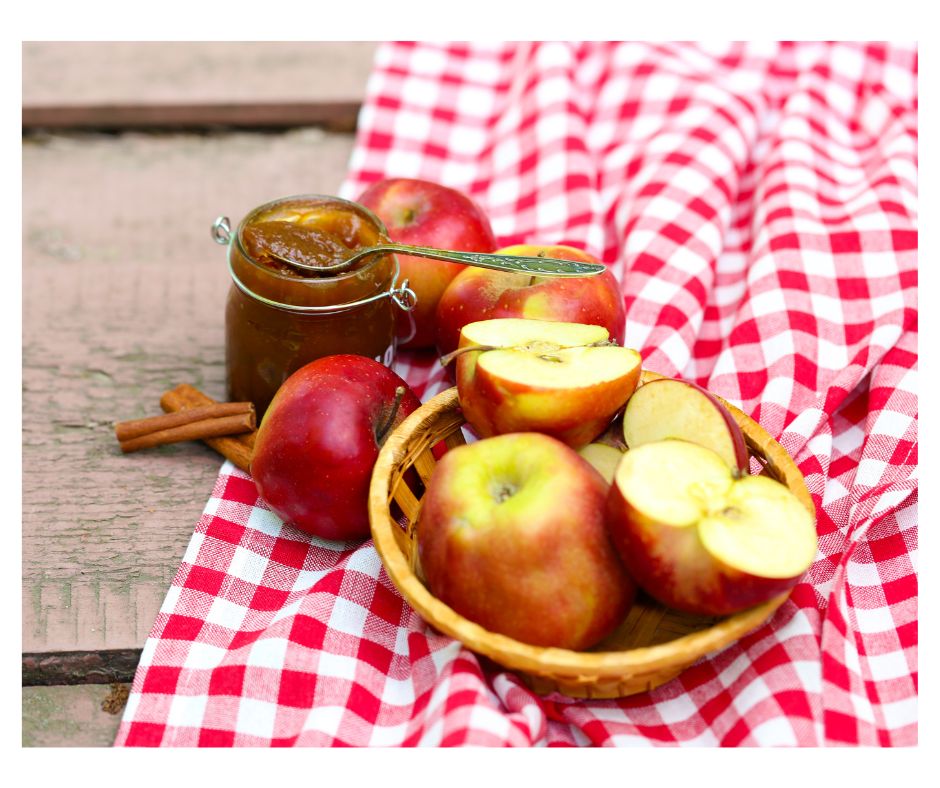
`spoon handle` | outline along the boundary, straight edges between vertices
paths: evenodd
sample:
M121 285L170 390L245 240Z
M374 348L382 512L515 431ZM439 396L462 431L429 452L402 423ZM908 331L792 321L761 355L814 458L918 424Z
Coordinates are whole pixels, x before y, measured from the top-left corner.
M347 263L366 254L370 255L379 252L394 252L413 256L464 264L490 269L542 276L577 277L592 276L602 273L606 268L603 264L599 264L543 257L520 256L444 250L390 242L373 246L354 255Z

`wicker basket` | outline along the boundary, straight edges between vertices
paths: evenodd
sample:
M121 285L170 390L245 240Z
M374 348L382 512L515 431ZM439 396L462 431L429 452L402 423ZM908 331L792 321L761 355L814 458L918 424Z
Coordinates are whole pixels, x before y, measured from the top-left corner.
M641 593L620 628L596 647L584 653L555 648L535 647L489 631L463 617L432 595L422 580L415 539L422 492L436 464L431 449L442 440L450 449L465 442L461 430L464 423L455 388L442 392L409 416L387 440L375 464L370 490L369 513L375 545L390 578L410 605L434 628L458 640L471 650L519 673L534 691L544 694L555 691L578 698L613 698L646 691L670 680L703 656L722 648L763 624L788 597L785 593L763 604L723 619L689 615L662 606ZM815 508L798 468L783 448L743 412L725 402L743 430L750 453L763 467L762 472L786 484L815 516ZM644 370L640 384L663 376Z

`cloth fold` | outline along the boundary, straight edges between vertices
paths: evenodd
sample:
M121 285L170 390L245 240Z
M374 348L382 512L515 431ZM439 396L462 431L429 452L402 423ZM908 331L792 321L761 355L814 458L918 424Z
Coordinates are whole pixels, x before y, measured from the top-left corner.
M432 630L396 594L371 544L323 543L281 523L259 500L251 479L226 462L143 651L116 743L120 745L911 745L917 743L917 47L874 43L683 44L615 43L432 44L400 42L378 47L341 196L352 198L382 176L422 177L464 190L484 208L501 243L567 243L584 248L608 264L623 289L627 315L626 344L641 350L646 368L699 382L750 413L794 455L818 508L819 552L809 572L769 623L651 692L616 701L585 701L533 695L518 678ZM448 385L432 352L401 354L395 366L424 401Z

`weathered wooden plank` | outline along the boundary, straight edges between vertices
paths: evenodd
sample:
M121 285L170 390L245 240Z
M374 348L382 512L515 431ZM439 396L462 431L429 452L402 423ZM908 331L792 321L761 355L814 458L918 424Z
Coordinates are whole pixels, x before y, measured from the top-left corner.
M360 102L364 92L376 44L371 42L23 42L23 107L119 105L195 105L236 104Z
M132 681L141 655L141 649L117 649L113 650L57 652L36 654L30 653L23 654L22 665L22 686L36 686L90 684L106 684Z
M351 137L306 130L272 135L167 136L135 135L31 138L23 146L23 651L32 653L137 648L143 644L216 477L221 459L203 444L180 444L123 456L113 436L112 422L160 413L159 395L181 382L191 382L211 396L224 399L223 308L228 285L223 249L210 241L209 223L223 212L235 220L256 205L278 196L306 192L336 193L353 143Z
M127 689L126 685L94 685L59 687L27 687L22 689L22 746L27 747L69 746L80 747L109 747L113 744L121 718Z
M100 131L149 130L168 130L172 131L235 128L265 130L306 126L319 126L331 131L349 132L355 129L360 103L352 101L315 103L297 102L230 104L120 104L24 106L22 113L23 131L48 130L73 130L92 129Z

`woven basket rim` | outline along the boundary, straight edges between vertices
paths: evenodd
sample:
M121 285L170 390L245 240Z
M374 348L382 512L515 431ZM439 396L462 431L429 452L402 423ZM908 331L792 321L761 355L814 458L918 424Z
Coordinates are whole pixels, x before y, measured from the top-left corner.
M460 641L472 651L488 657L506 667L539 676L560 674L579 678L616 679L626 675L684 668L699 658L723 648L761 625L789 598L790 592L783 593L763 603L723 618L713 625L660 644L608 651L576 651L559 648L534 646L489 630L462 616L432 594L412 569L398 542L393 529L403 530L389 513L389 485L392 474L406 454L409 441L422 425L458 408L457 388L452 387L437 394L406 418L388 438L377 459L371 480L369 500L370 525L375 546L390 579L403 596L425 621L444 633ZM751 448L759 448L772 458L785 483L815 517L815 507L802 475L789 455L760 425L735 406L718 397L740 425ZM641 381L645 383L665 376L644 369Z

